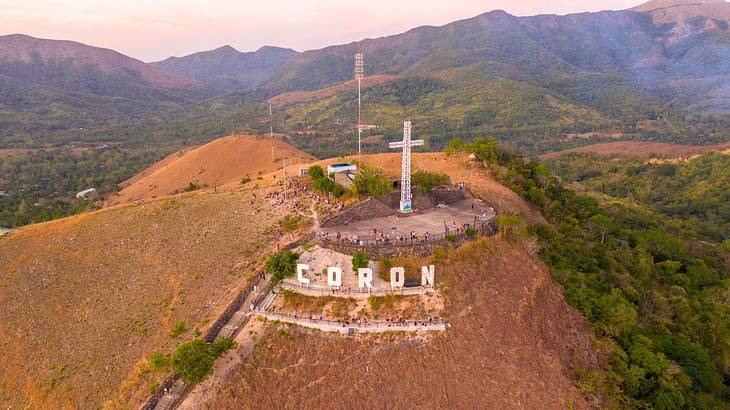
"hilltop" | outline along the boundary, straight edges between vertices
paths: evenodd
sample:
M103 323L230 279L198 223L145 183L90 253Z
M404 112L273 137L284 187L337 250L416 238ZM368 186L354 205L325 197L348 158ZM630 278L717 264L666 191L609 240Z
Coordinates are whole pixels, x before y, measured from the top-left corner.
M284 64L299 54L291 49L275 47L263 47L254 52L242 53L230 46L224 46L213 50L201 52L181 57L170 57L162 61L150 63L151 66L156 67L164 71L181 75L200 81L213 88L219 88L227 91L257 86L267 79Z
M288 211L262 198L278 171L256 182L258 198L252 206L251 188L235 189L236 182L220 188L217 193L208 190L172 197L146 201L138 205L122 205L46 223L30 225L0 241L0 274L4 278L0 290L0 344L4 353L0 366L0 402L9 405L98 407L105 402L113 407L142 402L159 376L148 372L147 359L153 351L170 351L179 341L169 335L177 323L184 322L183 338L190 338L196 328L204 331L251 276L257 272L266 254L281 240L278 222ZM595 354L589 336L575 312L566 306L558 288L550 282L543 265L510 244L497 244L489 263L478 270L454 270L448 276L484 272L489 279L462 297L453 287L453 314L461 317L459 334L448 338L444 351L466 351L491 346L492 354L506 354L516 360L525 355L545 358L543 364L521 368L519 380L524 380L514 394L531 396L534 384L553 376L546 389L556 396L551 400L583 401L571 383L572 374L584 366L595 366ZM522 319L527 327L543 335L544 341L514 352L513 330L483 333L485 319L467 311L467 304L490 299L493 287L507 285L514 288L499 298L509 305L527 297ZM466 183L511 193L479 169L470 170L465 158L445 158L439 154L414 156L414 162L449 171L456 177L471 175ZM519 281L507 280L509 267L498 267L518 256L531 264ZM389 172L396 173L397 153L362 158L369 163L383 164ZM417 355L418 347L404 340L401 349ZM498 205L499 199L494 195L485 196L488 204ZM523 294L523 285L542 296ZM545 300L547 311L535 308ZM200 169L190 160L191 170ZM34 356L33 363L21 359ZM490 191L475 189L479 195ZM370 345L365 340L358 349ZM577 350L564 349L569 344Z
M250 136L229 136L215 140L200 147L175 153L138 174L122 184L123 189L110 199L110 203L119 203L164 196L188 188L191 183L198 186L212 188L222 185L239 182L244 178L255 178L263 174L267 174L283 167L285 158L292 162L309 161L313 157L279 140L248 135ZM293 167L291 172L296 172Z

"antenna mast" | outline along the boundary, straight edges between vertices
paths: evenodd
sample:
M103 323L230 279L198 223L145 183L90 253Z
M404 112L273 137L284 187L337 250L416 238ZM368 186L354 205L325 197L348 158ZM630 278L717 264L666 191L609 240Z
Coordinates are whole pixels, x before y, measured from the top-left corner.
M358 132L358 161L362 162L361 161L361 133L362 129L361 120L361 81L364 77L364 57L362 53L356 53L354 57L355 57L355 77L358 82L358 120L357 124Z

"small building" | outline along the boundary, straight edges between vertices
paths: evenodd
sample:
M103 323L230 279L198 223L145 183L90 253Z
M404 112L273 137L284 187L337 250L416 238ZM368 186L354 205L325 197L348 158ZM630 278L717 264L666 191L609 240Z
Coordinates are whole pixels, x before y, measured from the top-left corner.
M9 193L6 191L0 191L0 197L5 197L9 196Z
M91 188L84 190L77 193L76 196L77 199L87 199L92 194L96 192L96 189L94 188Z
M303 167L299 169L298 177L304 177L308 175L308 168Z
M327 170L328 175L332 174L343 173L353 173L357 170L357 166L355 164L347 163L337 163L335 164L328 165Z

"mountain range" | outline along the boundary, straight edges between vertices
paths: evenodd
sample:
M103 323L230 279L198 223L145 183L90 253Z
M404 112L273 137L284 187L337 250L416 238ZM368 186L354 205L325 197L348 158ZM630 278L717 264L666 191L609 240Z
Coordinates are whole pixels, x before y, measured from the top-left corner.
M388 81L371 81L364 92L364 117L387 132L396 132L405 116L414 119L416 128L437 146L451 134L491 134L527 149L544 150L567 135L615 135L700 143L729 139L730 81L730 4L720 0L654 0L630 10L519 17L498 10L438 27L424 26L400 34L302 52L270 46L245 54L229 46L147 64L112 51L65 41L43 40L21 35L0 36L0 109L6 114L0 122L0 146L20 146L29 134L61 135L60 141L82 138L68 131L89 126L90 139L123 140L131 135L154 132L173 137L195 122L197 135L186 135L195 140L211 139L224 125L244 127L245 131L260 132L267 128L266 100L291 92L315 92L303 102L295 99L278 110L275 121L287 134L305 128L327 136L352 134L355 98L351 85L324 92L353 78L353 56L357 51L365 54L367 75ZM535 148L536 140L550 141Z

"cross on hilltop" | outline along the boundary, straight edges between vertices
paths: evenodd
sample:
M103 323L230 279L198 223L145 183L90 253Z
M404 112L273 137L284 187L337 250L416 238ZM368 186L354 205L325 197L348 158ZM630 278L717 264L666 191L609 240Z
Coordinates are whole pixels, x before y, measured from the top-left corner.
M393 142L389 144L389 148L402 148L402 173L401 190L400 211L404 213L412 212L411 178L411 148L415 146L420 146L424 145L424 140L411 140L411 121L404 121L403 141Z

